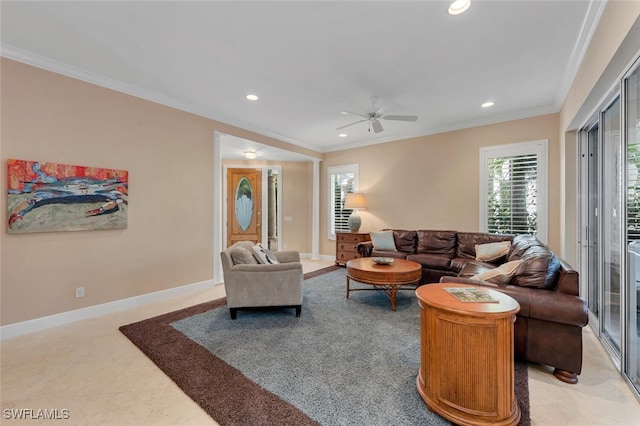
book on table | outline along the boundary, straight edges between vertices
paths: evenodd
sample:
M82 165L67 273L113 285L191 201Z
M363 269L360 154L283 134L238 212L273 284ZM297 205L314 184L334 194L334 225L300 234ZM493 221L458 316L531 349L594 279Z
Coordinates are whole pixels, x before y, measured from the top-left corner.
M449 288L445 288L446 291L461 301L466 302L494 303L499 303L499 299L496 299L487 292L481 289L473 287L466 287L456 288L453 287Z

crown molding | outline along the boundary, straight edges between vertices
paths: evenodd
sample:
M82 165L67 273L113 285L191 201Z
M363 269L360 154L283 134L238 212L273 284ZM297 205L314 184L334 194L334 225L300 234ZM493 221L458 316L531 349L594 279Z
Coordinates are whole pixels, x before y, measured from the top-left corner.
M574 81L600 20L606 6L608 0L590 0L588 8L577 39L562 78L556 99L555 106L560 110Z
M199 116L255 133L315 151L322 152L315 146L306 144L288 137L250 124L242 121L213 112L196 105L180 101L174 98L128 84L115 79L108 78L101 74L91 72L16 47L5 43L0 43L0 56L42 69L112 90Z

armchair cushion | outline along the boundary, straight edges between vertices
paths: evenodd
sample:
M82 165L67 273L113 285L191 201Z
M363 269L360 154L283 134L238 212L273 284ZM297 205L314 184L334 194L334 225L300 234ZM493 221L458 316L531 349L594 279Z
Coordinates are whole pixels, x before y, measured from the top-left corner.
M255 245L251 247L257 259L259 264L279 264L278 260L271 251L264 247L260 242Z
M234 265L243 264L258 264L258 262L251 251L243 247L236 247L230 251L230 254Z

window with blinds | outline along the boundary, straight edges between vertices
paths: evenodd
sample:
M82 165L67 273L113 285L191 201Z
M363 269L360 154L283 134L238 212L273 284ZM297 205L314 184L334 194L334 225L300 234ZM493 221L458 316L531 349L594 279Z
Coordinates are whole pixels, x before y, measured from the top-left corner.
M329 238L334 239L337 232L349 232L348 219L352 212L350 209L344 209L344 204L347 193L353 192L357 192L358 166L357 164L343 166L331 167L328 168L329 186L329 198Z
M481 202L482 220L481 227L484 232L503 234L527 234L536 235L541 239L546 239L546 141L541 141L485 148L481 149Z

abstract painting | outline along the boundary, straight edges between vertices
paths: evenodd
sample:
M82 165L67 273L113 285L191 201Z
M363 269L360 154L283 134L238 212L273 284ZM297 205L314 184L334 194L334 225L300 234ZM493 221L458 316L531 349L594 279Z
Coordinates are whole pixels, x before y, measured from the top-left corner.
M122 229L127 227L128 188L128 171L42 162L7 159L8 169L8 233L20 233L112 229Z

